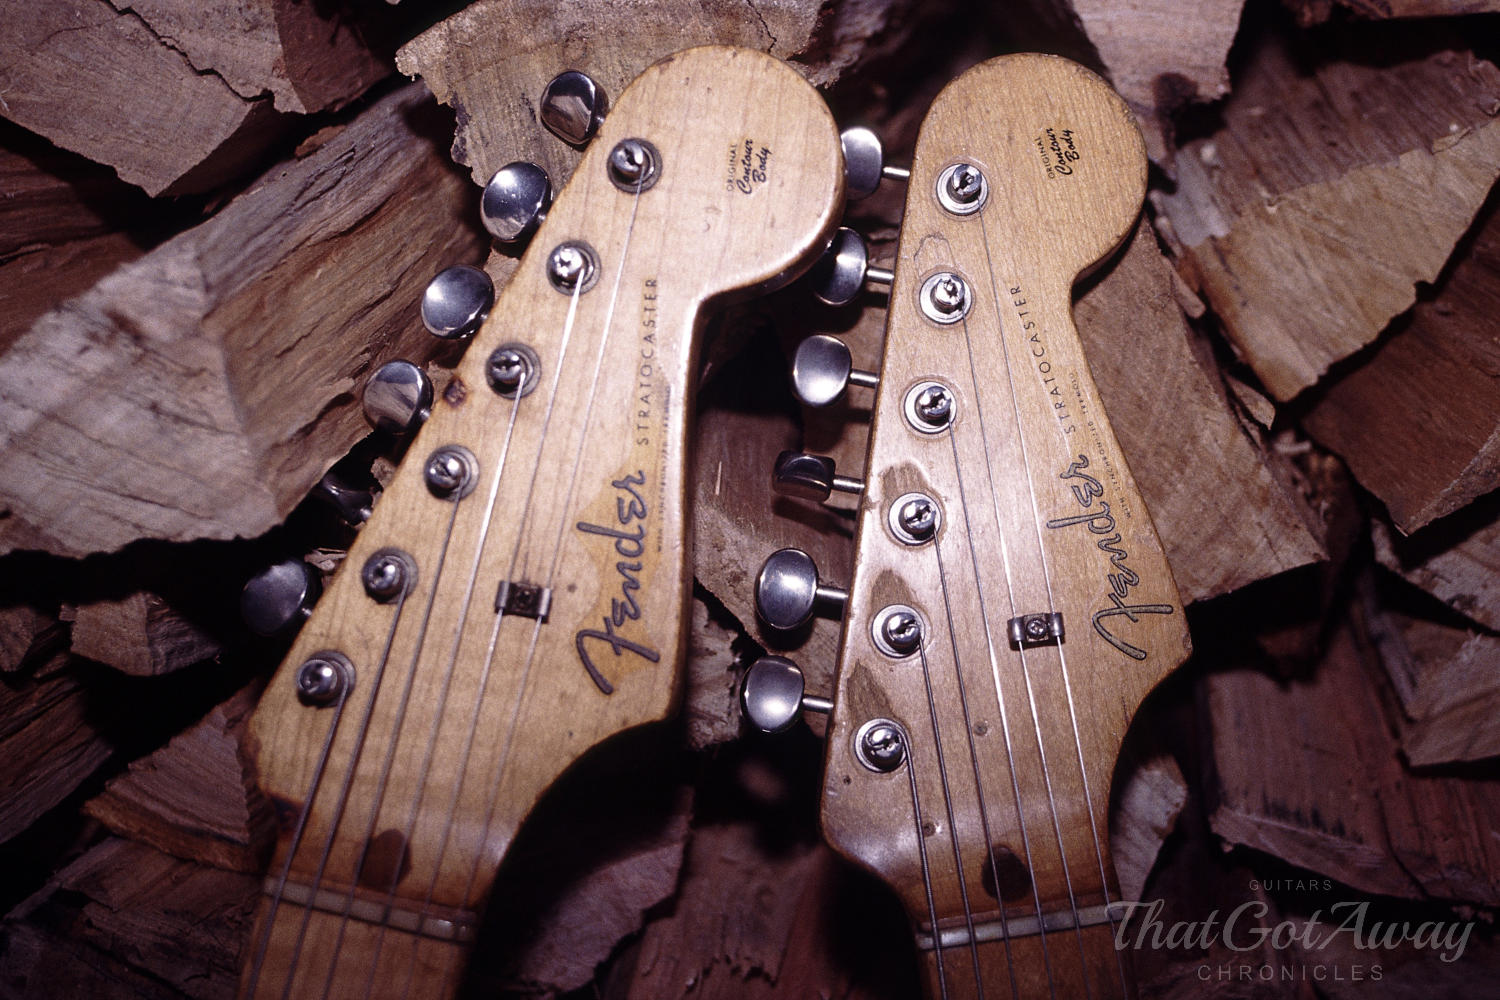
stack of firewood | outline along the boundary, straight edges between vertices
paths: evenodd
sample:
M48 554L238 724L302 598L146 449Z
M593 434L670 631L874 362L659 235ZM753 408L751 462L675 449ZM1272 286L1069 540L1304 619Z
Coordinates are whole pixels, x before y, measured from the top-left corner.
M1041 0L989 8L892 0L614 4L481 0L461 9L273 0L210 6L177 0L0 0L0 658L0 996L232 997L276 817L257 793L243 726L286 641L253 639L236 618L239 586L262 565L292 555L332 573L354 530L308 496L328 469L375 494L391 468L359 411L358 386L383 361L407 356L441 378L455 351L421 331L415 308L428 277L448 263L482 263L503 282L516 256L491 249L477 221L478 185L505 161L535 160L561 185L580 155L543 131L533 111L541 86L561 69L584 69L612 93L669 52L706 41L751 46L789 60L825 92L842 123L875 126L899 161L935 92L964 67L1004 51L1047 50L1080 59L1108 77L1136 113L1154 166L1146 214L1123 253L1077 288L1076 316L1095 376L1189 606L1197 654L1139 713L1114 781L1114 853L1126 897L1161 904L1125 930L1147 996L1473 997L1493 993L1500 880L1500 309L1500 3L1469 0ZM849 578L854 507L771 499L765 480L777 451L797 446L861 467L867 410L801 411L786 387L786 350L811 332L839 332L863 368L879 368L885 299L872 291L842 310L817 305L796 285L718 317L698 398L694 631L687 702L677 725L633 738L566 778L529 824L504 866L476 989L540 996L905 998L917 993L908 929L886 893L820 846L816 814L822 749L806 728L778 739L744 735L734 688L747 659L775 644L756 621L751 585L762 557L783 544L807 548L830 579ZM893 254L904 192L890 182L849 212L879 262ZM821 621L796 651L813 693L829 691L839 625Z

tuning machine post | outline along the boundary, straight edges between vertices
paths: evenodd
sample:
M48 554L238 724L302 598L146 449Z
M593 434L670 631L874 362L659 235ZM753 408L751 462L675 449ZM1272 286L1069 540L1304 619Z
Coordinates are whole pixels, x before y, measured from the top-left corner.
M795 663L781 656L767 655L759 658L746 670L740 685L740 704L743 716L755 728L766 733L786 732L806 711L825 715L833 709L831 700L805 694L804 674Z

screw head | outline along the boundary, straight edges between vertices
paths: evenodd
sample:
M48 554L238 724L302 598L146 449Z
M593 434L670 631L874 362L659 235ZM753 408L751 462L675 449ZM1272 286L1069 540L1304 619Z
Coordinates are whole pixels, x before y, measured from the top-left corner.
M445 445L432 452L424 466L424 477L432 493L440 498L461 499L469 494L474 487L477 476L477 461L467 449L457 445Z
M372 598L383 603L392 600L408 591L415 578L415 564L407 554L395 549L382 549L373 554L366 562L361 573L361 581L368 595Z
M546 264L547 276L553 287L563 294L580 294L589 290L597 280L598 268L598 259L591 247L581 241L567 241L554 248L548 256Z
M490 355L486 362L486 377L492 389L501 396L508 398L527 395L535 388L539 378L540 361L535 352L527 345L516 343L508 343L497 347Z
M897 498L891 507L890 524L892 531L900 541L914 545L921 544L934 537L939 521L939 509L935 500L922 493L910 493Z
M923 382L914 386L908 391L905 401L905 414L910 425L919 432L931 434L945 430L953 423L955 412L955 401L951 391L945 385L935 382Z
M873 637L877 648L886 655L896 658L903 658L914 653L920 648L923 630L921 620L915 610L903 605L894 605L884 609L876 616Z
M855 734L855 755L865 767L880 773L890 773L899 768L906 758L906 743L904 734L899 725L887 719L875 719L865 723Z

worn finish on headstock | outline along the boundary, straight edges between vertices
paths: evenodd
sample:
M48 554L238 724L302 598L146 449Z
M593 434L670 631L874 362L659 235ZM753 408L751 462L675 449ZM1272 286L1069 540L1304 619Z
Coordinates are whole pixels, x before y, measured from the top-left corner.
M330 588L266 693L252 724L260 781L289 817L272 869L272 893L289 865L268 939L264 906L243 983L245 996L290 996L442 995L453 985L454 962L506 847L540 795L574 759L612 733L666 716L678 691L690 583L685 466L700 312L716 295L766 286L803 269L831 233L844 195L838 134L822 99L791 68L759 52L713 47L682 52L648 69L620 97L481 330ZM329 649L351 661L358 679L343 707L310 708L295 695L294 675L304 660ZM493 349L512 341L529 345L541 362L534 390L516 400L492 392L484 366ZM468 449L478 470L473 492L459 502L435 496L422 476L429 453L448 443ZM366 594L359 572L374 553L387 547L410 554L417 579L404 598L381 603ZM547 255L564 240L584 241L598 257L597 281L577 296L558 291L546 276ZM660 175L640 194L608 176L610 150L627 137L645 139L661 153ZM514 595L534 586L551 592L544 620L524 612L496 615L497 592L507 580ZM400 928L420 920L428 936L418 939ZM301 904L317 887L318 907Z
M916 149L890 304L884 365L874 412L856 554L829 733L823 820L831 843L896 887L921 934L932 935L933 918L955 943L926 954L932 996L979 996L976 974L993 996L1123 996L1126 977L1109 942L1109 923L1073 930L1075 912L1086 922L1116 899L1105 828L1111 772L1128 723L1142 698L1190 649L1182 608L1162 548L1100 403L1071 318L1071 289L1080 274L1100 263L1132 230L1143 199L1146 165L1142 140L1124 103L1088 70L1055 56L1021 55L986 61L949 84L928 113ZM908 733L909 764L885 774L862 765L853 750L858 728L873 718L891 719ZM923 654L897 659L878 651L870 623L893 603L916 609L924 624ZM887 510L897 498L916 491L938 500L942 521L935 541L905 545L892 533ZM906 414L910 389L926 381L946 386L957 409L952 427L925 434L913 428ZM955 323L935 323L922 310L923 285L944 271L968 283L969 312ZM944 208L937 191L944 171L960 163L979 168L988 187L982 207L965 215ZM1014 644L1007 633L1012 617L1061 613L1066 638ZM1069 923L1069 929L1026 933L1039 919ZM913 820L913 778L926 834ZM969 933L991 942L969 948Z

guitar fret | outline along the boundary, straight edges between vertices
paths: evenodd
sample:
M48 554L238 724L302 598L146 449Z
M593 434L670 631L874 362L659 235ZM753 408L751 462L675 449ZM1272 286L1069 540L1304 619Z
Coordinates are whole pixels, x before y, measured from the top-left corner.
M299 882L281 882L274 878L267 878L263 890L274 898L279 891L282 902L353 919L366 923L385 926L435 940L468 943L474 940L479 919L477 914L465 911L445 911L448 916L438 916L394 905L389 898L383 897L380 902L360 897L350 900L346 892L327 888L315 888Z
M1034 915L975 923L972 939L967 926L961 926L941 929L936 940L931 934L920 932L916 933L916 943L919 950L931 951L939 944L945 949L967 946L972 941L981 943L1035 936L1042 934L1120 922L1129 913L1129 904L1115 903L1044 912L1040 920Z

